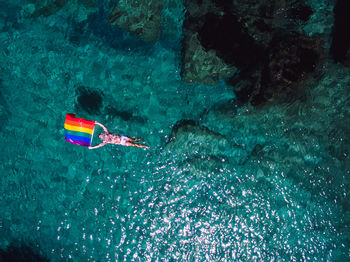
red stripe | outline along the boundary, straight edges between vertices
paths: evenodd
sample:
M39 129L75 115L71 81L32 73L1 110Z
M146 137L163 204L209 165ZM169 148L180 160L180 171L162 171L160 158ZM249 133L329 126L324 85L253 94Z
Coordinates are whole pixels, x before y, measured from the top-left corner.
M90 127L95 125L95 121L92 121L81 118L76 118L75 115L76 114L68 113L66 115L66 122L67 120L78 123L83 123L89 125L90 125ZM80 125L81 124L77 125L80 126Z
M93 129L95 124L95 122L93 125L89 124L86 124L82 122L67 120L66 118L65 124L66 124L74 126L84 127L86 128Z

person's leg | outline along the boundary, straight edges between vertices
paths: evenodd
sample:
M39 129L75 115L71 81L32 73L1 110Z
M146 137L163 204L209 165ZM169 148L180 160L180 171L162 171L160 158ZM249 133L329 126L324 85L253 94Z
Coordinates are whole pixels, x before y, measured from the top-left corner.
M140 144L135 143L127 141L126 143L125 141L125 146L129 146L141 148L145 148L149 149L150 147L146 145Z

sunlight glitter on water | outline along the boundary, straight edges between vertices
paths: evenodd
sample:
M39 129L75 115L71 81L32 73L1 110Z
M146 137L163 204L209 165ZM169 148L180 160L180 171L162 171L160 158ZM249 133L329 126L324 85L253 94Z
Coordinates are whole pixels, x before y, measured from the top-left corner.
M23 238L54 261L178 260L189 261L270 261L339 260L349 257L347 218L349 185L345 151L338 143L343 144L347 135L340 123L348 123L339 116L347 116L346 102L349 94L347 77L349 73L337 65L327 65L305 101L259 111L244 105L231 108L235 96L231 88L222 81L216 86L190 85L181 82L178 48L170 47L162 40L152 46L142 43L136 48L130 48L130 36L123 36L116 49L93 34L83 43L71 43L67 35L70 24L54 21L61 16L30 20L27 25L17 25L8 32L0 32L2 69L1 73L0 113L6 112L5 122L0 129L2 146L1 161L1 190L0 241L1 249ZM142 138L152 149L147 151L108 145L98 151L86 150L64 142L62 124L67 111L76 112L89 119L103 122L114 132ZM104 93L101 112L92 115L78 107L76 99L77 86L85 86ZM182 120L194 120L189 124L184 123L174 128Z

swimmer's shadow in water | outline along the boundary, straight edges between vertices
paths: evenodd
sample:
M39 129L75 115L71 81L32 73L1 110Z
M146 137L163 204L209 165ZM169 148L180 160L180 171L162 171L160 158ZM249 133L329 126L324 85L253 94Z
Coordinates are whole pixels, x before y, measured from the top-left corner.
M76 99L75 108L78 113L81 109L91 115L98 115L101 113L103 104L103 95L102 91L83 86L79 86L76 90Z
M77 112L84 111L90 115L100 115L102 114L108 116L106 117L112 119L116 117L124 121L131 121L140 123L145 124L148 120L141 116L140 117L136 110L122 110L114 106L109 105L112 104L117 104L117 102L113 100L104 100L104 96L102 91L83 86L79 86L76 90L76 101L75 108ZM104 104L110 104L108 105L104 107Z
M124 121L131 121L140 123L145 124L147 121L148 120L141 116L139 116L139 115L132 112L133 111L120 110L117 108L109 105L104 108L104 114L112 118L117 117L123 120Z

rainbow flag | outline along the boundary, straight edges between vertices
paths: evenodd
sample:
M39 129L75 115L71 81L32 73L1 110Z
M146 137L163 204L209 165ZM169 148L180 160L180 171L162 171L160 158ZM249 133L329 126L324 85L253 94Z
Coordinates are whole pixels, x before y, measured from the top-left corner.
M65 123L64 122L65 133L65 137L66 141L77 145L85 146L89 147L91 145L92 141L95 124L95 121L92 121L86 120L82 118L77 118L76 119L75 114L68 113L70 114L66 114Z

